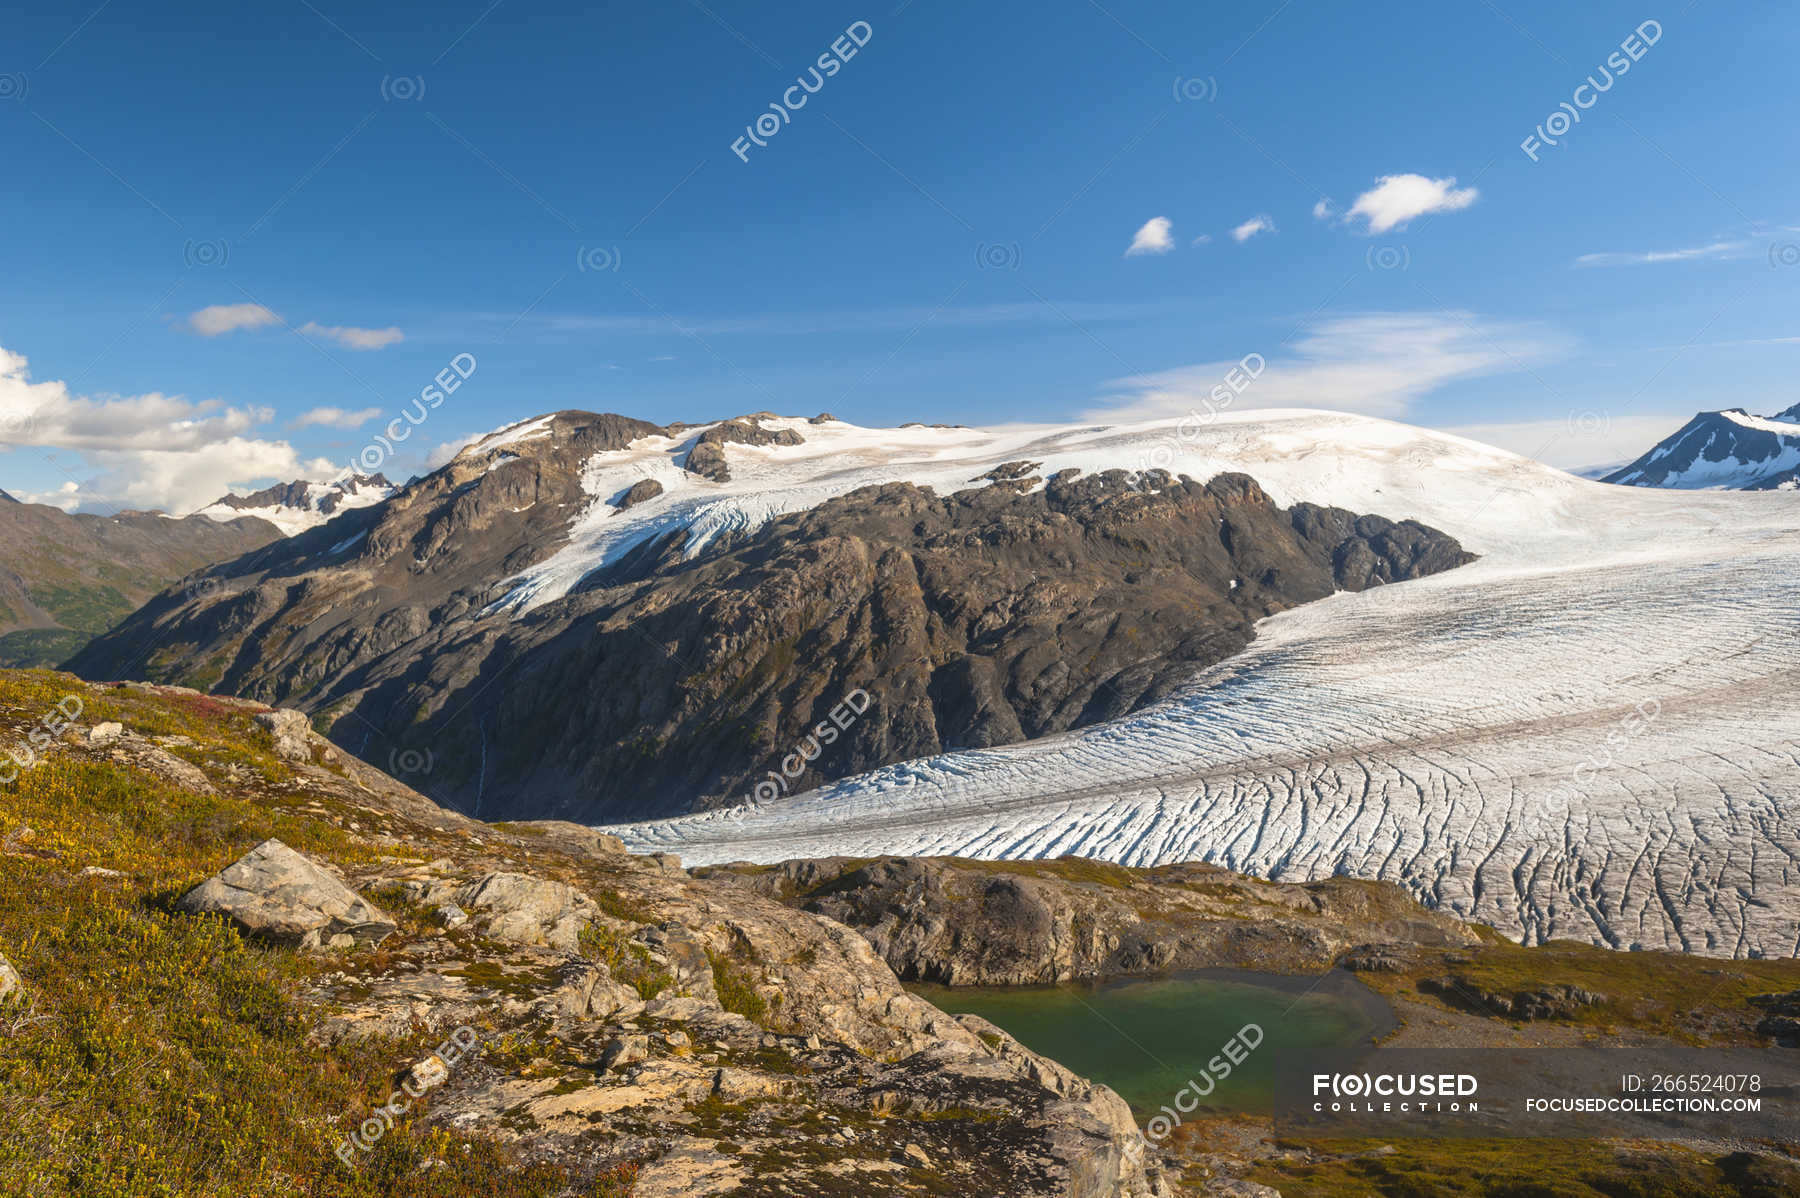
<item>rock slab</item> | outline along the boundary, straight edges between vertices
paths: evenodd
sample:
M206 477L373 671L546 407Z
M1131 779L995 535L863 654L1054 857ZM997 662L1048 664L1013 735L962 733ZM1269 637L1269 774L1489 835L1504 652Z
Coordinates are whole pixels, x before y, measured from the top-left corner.
M275 838L260 843L235 862L182 896L177 905L187 913L221 913L250 935L309 950L329 946L339 937L347 937L354 943L373 946L397 929L393 920L322 867Z

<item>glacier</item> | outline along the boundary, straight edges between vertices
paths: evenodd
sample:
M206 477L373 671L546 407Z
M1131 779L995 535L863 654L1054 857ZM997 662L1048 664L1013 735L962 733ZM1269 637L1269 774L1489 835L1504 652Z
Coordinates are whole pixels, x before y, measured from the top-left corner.
M1077 854L1139 866L1194 859L1281 881L1339 874L1397 882L1427 904L1491 925L1528 944L1566 937L1627 949L1672 949L1722 956L1800 955L1800 712L1791 700L1800 654L1800 494L1678 492L1597 484L1462 438L1365 417L1308 411L1248 411L1200 423L995 430L907 430L899 448L862 429L835 453L731 445L733 482L636 516L655 525L741 526L865 483L900 477L943 486L1010 458L1092 469L1157 465L1204 480L1225 469L1248 472L1281 504L1304 500L1426 522L1459 537L1481 560L1433 578L1331 598L1265 619L1252 646L1157 705L1113 722L1006 748L960 751L891 766L776 801L612 828L635 851L675 851L691 864L833 855L938 854L1021 859ZM534 599L576 577L606 550L577 540L525 587Z

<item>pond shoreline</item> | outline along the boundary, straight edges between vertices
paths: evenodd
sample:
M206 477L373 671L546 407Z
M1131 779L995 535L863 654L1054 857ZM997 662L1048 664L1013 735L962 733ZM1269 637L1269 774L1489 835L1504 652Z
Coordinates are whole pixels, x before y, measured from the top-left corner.
M1155 1112L1190 1084L1214 1113L1259 1113L1270 1107L1276 1062L1288 1056L1368 1051L1403 1026L1391 1002L1342 969L1312 976L1209 968L1153 978L1125 977L1101 981L1002 987L948 987L914 983L905 988L952 1014L974 1014L991 1022L1028 1047L1120 1093L1139 1115Z

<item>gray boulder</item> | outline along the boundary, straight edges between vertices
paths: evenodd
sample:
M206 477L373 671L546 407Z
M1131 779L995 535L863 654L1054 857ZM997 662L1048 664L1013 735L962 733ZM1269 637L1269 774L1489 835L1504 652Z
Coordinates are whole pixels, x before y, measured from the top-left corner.
M277 839L263 841L231 865L180 897L177 905L186 912L223 914L247 933L279 943L310 950L345 941L373 946L397 930L393 920L321 867Z
M16 970L4 956L0 954L0 1005L22 1000L24 996L23 982Z
M592 922L598 909L588 896L566 884L515 873L497 872L486 875L455 892L455 901L474 919L477 929L492 939L530 945L543 945L569 952L578 952L580 932Z
M254 717L257 723L272 733L275 754L283 759L299 762L311 762L313 758L313 733L309 717L305 713L291 709L276 709L259 713ZM329 760L335 758L334 752L327 755Z
M648 1038L640 1033L615 1037L606 1047L600 1061L600 1071L604 1074L647 1059L649 1054Z

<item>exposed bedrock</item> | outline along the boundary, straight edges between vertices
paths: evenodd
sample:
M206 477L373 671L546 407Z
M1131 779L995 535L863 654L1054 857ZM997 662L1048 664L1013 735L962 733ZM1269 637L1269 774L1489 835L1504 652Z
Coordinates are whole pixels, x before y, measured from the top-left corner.
M889 857L872 860L833 858L789 861L773 867L719 866L696 871L702 878L735 884L857 929L901 978L953 985L1024 985L1218 968L1306 974L1327 969L1353 949L1376 955L1382 946L1465 946L1479 942L1472 928L1458 919L1421 908L1396 887L1339 877L1301 885L1268 884L1207 865L1184 864L1139 871L1072 856L1053 861L984 862L966 859Z

